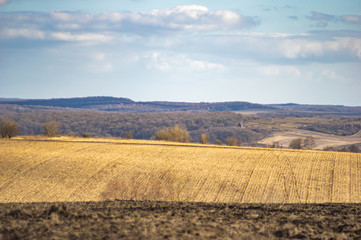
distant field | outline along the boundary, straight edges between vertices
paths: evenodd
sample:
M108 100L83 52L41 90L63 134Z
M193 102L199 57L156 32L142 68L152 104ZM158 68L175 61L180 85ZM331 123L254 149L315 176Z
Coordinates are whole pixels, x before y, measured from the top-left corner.
M206 202L243 203L361 203L361 154L330 152L251 148L221 147L206 145L168 143L151 141L104 139L63 138L54 139L37 138L20 138L9 140L0 140L0 202L97 201L111 199L118 199Z
M322 133L311 131L298 129L294 129L289 131L283 132L279 132L275 133L268 137L260 141L258 143L271 145L275 142L279 142L283 147L288 147L291 141L297 138L305 138L309 136L314 137L316 145L315 148L321 150L325 148L330 146L337 147L345 145L356 144L361 144L361 138L359 134L352 136L340 136Z

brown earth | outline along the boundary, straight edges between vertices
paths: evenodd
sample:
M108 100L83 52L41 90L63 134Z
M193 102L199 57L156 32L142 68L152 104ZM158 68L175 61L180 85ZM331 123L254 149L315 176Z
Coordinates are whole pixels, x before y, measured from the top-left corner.
M361 239L361 204L288 204L284 205L276 204L217 204L174 202L137 201L107 201L105 202L74 202L52 203L10 203L0 204L0 239L138 239Z

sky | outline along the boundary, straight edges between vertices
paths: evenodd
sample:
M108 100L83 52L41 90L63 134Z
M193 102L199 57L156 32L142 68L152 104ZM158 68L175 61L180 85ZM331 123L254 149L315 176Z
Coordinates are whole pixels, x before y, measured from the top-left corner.
M125 97L137 101L171 101L204 102L241 101L266 104L277 103L324 104L354 106L361 106L361 0L272 0L254 0L250 1L218 0L101 0L0 0L0 98L59 98L97 96Z

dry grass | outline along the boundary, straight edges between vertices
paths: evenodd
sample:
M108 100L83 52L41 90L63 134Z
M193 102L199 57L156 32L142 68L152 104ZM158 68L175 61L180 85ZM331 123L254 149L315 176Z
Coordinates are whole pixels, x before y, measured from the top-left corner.
M32 139L28 137L14 140L0 140L0 202L78 201L97 201L107 199L158 200L173 201L220 202L245 203L317 203L332 202L361 203L361 154L329 152L229 147L219 147L208 145L184 144L134 140L63 138L42 138Z

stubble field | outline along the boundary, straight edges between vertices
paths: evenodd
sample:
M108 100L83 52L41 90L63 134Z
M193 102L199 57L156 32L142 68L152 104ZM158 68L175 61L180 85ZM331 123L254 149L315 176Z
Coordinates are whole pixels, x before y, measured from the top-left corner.
M2 239L27 238L47 239L62 238L104 238L149 239L170 238L197 239L212 238L267 239L278 238L339 239L360 238L361 231L361 154L331 152L232 147L129 140L61 138L57 139L37 138L20 138L11 140L0 140L0 227Z
M0 140L0 202L40 202L63 201L93 201L117 199L132 200L181 201L223 203L361 203L361 154L332 152L226 147L218 147L209 145L179 144L149 141L109 140L79 141L66 138L57 140L37 139Z

